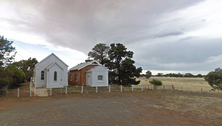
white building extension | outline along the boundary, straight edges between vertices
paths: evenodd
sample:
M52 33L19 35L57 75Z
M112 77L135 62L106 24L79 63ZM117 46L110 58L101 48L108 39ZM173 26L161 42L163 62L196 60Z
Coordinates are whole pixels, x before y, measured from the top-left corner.
M102 65L94 67L89 70L86 71L86 85L92 87L99 87L108 86L108 70L105 66Z
M35 87L39 87L54 88L61 88L65 86L68 86L68 65L66 64L53 53L52 53L44 59L35 65L34 72L34 77L33 79Z

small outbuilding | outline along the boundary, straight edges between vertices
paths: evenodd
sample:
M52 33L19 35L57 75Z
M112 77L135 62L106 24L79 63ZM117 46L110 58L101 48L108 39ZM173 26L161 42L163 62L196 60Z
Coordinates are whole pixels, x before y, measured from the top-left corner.
M57 88L63 88L64 86L68 86L68 79L67 75L68 71L68 65L66 64L59 58L53 53L52 53L41 61L35 65L34 71L34 75L33 80L35 88L36 87Z
M108 86L108 69L104 66L100 64L96 61L90 61L92 62L83 63L76 65L78 66L72 67L69 71L68 76L68 81L70 85L88 86L93 87L99 87Z

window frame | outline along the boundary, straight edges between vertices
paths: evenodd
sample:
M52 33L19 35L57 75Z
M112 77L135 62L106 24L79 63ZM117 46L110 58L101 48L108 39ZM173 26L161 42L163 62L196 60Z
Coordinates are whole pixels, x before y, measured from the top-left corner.
M42 70L41 73L41 80L44 80L44 70Z
M70 74L70 81L72 81L72 74Z
M54 81L57 82L57 71L54 71Z
M75 74L75 82L79 81L78 80L78 74Z
M101 82L103 81L103 75L98 75L97 78L98 81Z

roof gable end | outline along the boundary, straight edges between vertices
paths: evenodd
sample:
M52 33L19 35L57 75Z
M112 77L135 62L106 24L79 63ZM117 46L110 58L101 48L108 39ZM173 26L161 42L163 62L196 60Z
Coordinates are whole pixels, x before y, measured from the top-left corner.
M68 71L74 70L78 70L78 71L89 65L100 65L98 66L102 65L98 62L96 61L92 61L90 62L79 64L69 69L71 70Z
M69 66L65 63L58 57L53 53L49 55L45 58L35 65L36 66L37 66L41 63L47 59L51 56L54 56L55 57L64 64L68 67Z

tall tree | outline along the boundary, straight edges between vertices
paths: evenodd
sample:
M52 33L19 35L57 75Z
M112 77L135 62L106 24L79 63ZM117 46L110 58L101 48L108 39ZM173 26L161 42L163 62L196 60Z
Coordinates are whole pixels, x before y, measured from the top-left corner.
M152 75L151 71L147 71L146 74L146 78L149 79Z
M121 85L129 86L133 84L139 84L140 82L141 81L136 81L136 78L134 77L139 77L142 70L142 68L136 68L133 64L136 62L131 59L132 57L133 59L133 52L131 51L127 51L127 48L122 44L118 43L116 44L114 43L109 46L111 47L109 51L108 50L109 61L107 64L108 69L109 67L110 73L109 71L110 82L118 84L123 84Z
M11 63L12 60L15 56L16 52L15 51L14 53L15 49L12 45L13 42L11 41L9 41L2 36L0 36L0 93L1 95L2 91L1 89L6 86L10 86L11 85L13 81L12 76L13 76L13 72L8 68L7 67L8 64Z
M15 49L12 45L13 41L8 41L8 40L3 37L5 36L0 36L0 66L5 65L6 65L11 62L12 62L12 59L14 59L16 53L15 51L14 53Z
M15 62L11 65L17 66L15 67L22 69L25 74L27 82L28 80L29 82L30 77L34 76L33 75L33 71L36 63L37 65L38 61L37 62L36 58L31 58L31 57L27 60L21 60L17 62Z
M109 48L110 47L105 45L107 44L101 43L97 44L94 48L93 46L92 52L91 50L88 54L88 56L94 58L94 60L98 60L101 65L102 63L102 65L106 63L107 61L107 56Z

